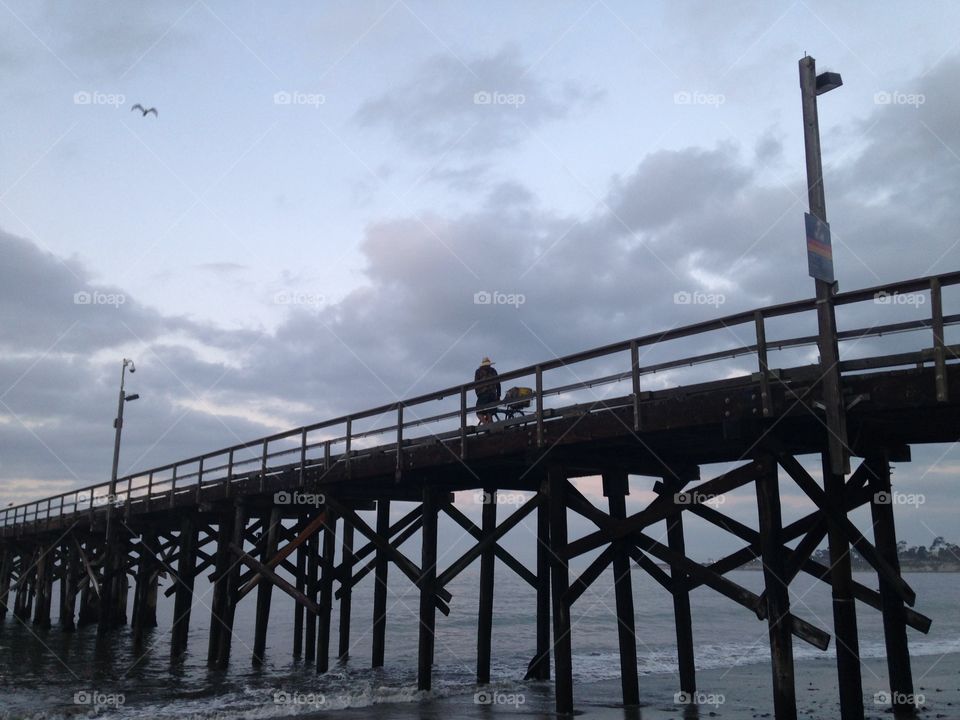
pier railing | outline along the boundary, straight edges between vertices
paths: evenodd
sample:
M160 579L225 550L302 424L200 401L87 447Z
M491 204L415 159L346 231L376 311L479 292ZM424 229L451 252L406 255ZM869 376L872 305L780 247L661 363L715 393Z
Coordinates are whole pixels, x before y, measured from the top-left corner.
M469 436L492 428L472 425L469 418L478 408L469 395L481 382L470 382L274 434L121 477L112 496L107 481L1 510L0 527L34 524L79 513L92 513L108 504L124 506L145 501L150 508L173 507L184 494L194 494L199 502L205 488L246 478L298 470L302 486L308 469L346 463L366 453L393 453L400 471L404 451L419 443L445 442L464 458ZM528 382L533 390L530 413L493 425L525 425L535 431L536 444L544 445L544 425L585 391L593 397L586 410L604 411L615 405L633 405L635 430L641 430L639 406L646 376L718 361L747 358L751 363L750 374L760 382L764 413L769 414L769 386L777 380L769 359L772 352L816 346L817 334L774 339L767 338L768 322L774 318L813 317L817 301L812 298L729 315L578 352L499 374L500 384ZM960 284L960 271L839 293L832 298L837 308L869 302L880 308L904 305L929 306L930 313L912 319L838 330L839 343L929 329L930 341L908 351L841 360L841 372L856 372L889 367L935 365L937 400L947 400L945 364L959 355L960 346L946 343L943 328L960 323L960 313L945 314L943 288ZM719 332L738 341L733 347L645 364L641 362L651 347ZM599 401L592 388L628 381L630 391L609 402ZM547 386L545 374L564 369L575 381ZM744 344L736 331L748 328L750 342ZM596 374L597 360L604 371Z

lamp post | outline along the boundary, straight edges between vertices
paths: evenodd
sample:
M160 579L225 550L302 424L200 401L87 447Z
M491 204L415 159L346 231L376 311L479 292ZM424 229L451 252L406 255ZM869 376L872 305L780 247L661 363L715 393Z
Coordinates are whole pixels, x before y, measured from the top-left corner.
M819 338L821 385L827 432L827 452L822 454L824 490L828 503L835 508L844 508L844 475L849 472L849 456L846 434L845 410L840 387L839 356L833 298L837 286L833 278L832 252L826 215L817 103L817 96L843 85L840 73L828 72L817 75L814 58L807 56L799 61L809 206L807 241L811 272L815 279ZM852 571L848 541L842 529L831 524L828 531L834 626L842 719L862 719L864 711L857 624L852 587Z
M133 401L139 398L139 394L125 395L125 376L128 370L131 374L136 372L134 361L123 357L117 414L114 421L115 435L112 464L106 511L105 530L105 549L104 574L99 601L100 601L98 632L102 633L114 626L125 613L126 609L116 607L119 594L119 583L122 571L122 558L115 541L115 529L112 522L112 517L116 500L116 489L124 408L125 402Z

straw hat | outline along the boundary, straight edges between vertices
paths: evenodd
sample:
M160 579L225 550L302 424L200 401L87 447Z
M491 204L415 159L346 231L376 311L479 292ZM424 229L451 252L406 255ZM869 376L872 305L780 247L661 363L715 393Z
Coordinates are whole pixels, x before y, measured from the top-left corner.
M489 357L484 357L481 362L481 366L486 366L493 365L496 364L492 362Z

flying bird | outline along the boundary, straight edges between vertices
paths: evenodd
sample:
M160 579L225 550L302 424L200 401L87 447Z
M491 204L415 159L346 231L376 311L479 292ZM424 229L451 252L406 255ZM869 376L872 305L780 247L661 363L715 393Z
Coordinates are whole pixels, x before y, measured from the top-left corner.
M155 107L148 108L144 108L141 104L137 103L131 107L131 111L137 110L141 111L143 117L146 117L149 113L153 113L158 118L158 113Z

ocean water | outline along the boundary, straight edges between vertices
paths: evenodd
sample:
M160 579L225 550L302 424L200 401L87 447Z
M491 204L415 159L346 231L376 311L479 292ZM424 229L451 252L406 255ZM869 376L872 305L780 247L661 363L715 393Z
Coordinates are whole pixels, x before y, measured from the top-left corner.
M238 609L231 666L223 672L206 668L210 587L197 582L187 655L171 663L168 648L173 600L161 598L157 628L136 648L126 628L98 641L94 626L67 635L55 627L43 631L8 617L0 626L0 718L128 717L133 718L269 718L299 716L425 717L484 716L493 713L549 716L552 700L550 683L521 680L535 648L534 591L501 564L497 568L494 619L492 685L485 689L475 686L477 596L478 577L474 566L448 586L454 597L449 616L438 615L433 691L424 694L416 690L418 599L415 587L392 568L388 603L386 666L370 670L372 578L360 583L354 591L350 659L344 663L331 660L331 672L318 677L312 665L292 659L293 601L274 589L266 663L258 668L251 662L255 600L251 594ZM771 711L767 627L749 611L702 587L691 594L702 717L759 717ZM619 706L619 661L612 576L609 572L579 599L572 612L576 706L625 717ZM673 702L678 687L675 639L671 598L641 571L633 572L643 717L684 716ZM916 609L934 619L928 636L910 630L918 687L934 669L949 682L960 666L960 574L906 574L918 597ZM887 689L880 613L858 603L866 701ZM822 652L795 639L799 698L815 690L824 704L836 699L833 650ZM801 575L792 587L794 613L819 627L831 631L829 587ZM947 712L935 716L960 718L960 695L956 684L929 691ZM757 592L762 588L761 572L732 572L731 579ZM331 651L336 652L338 611L334 606ZM859 581L875 587L875 576L857 573Z

